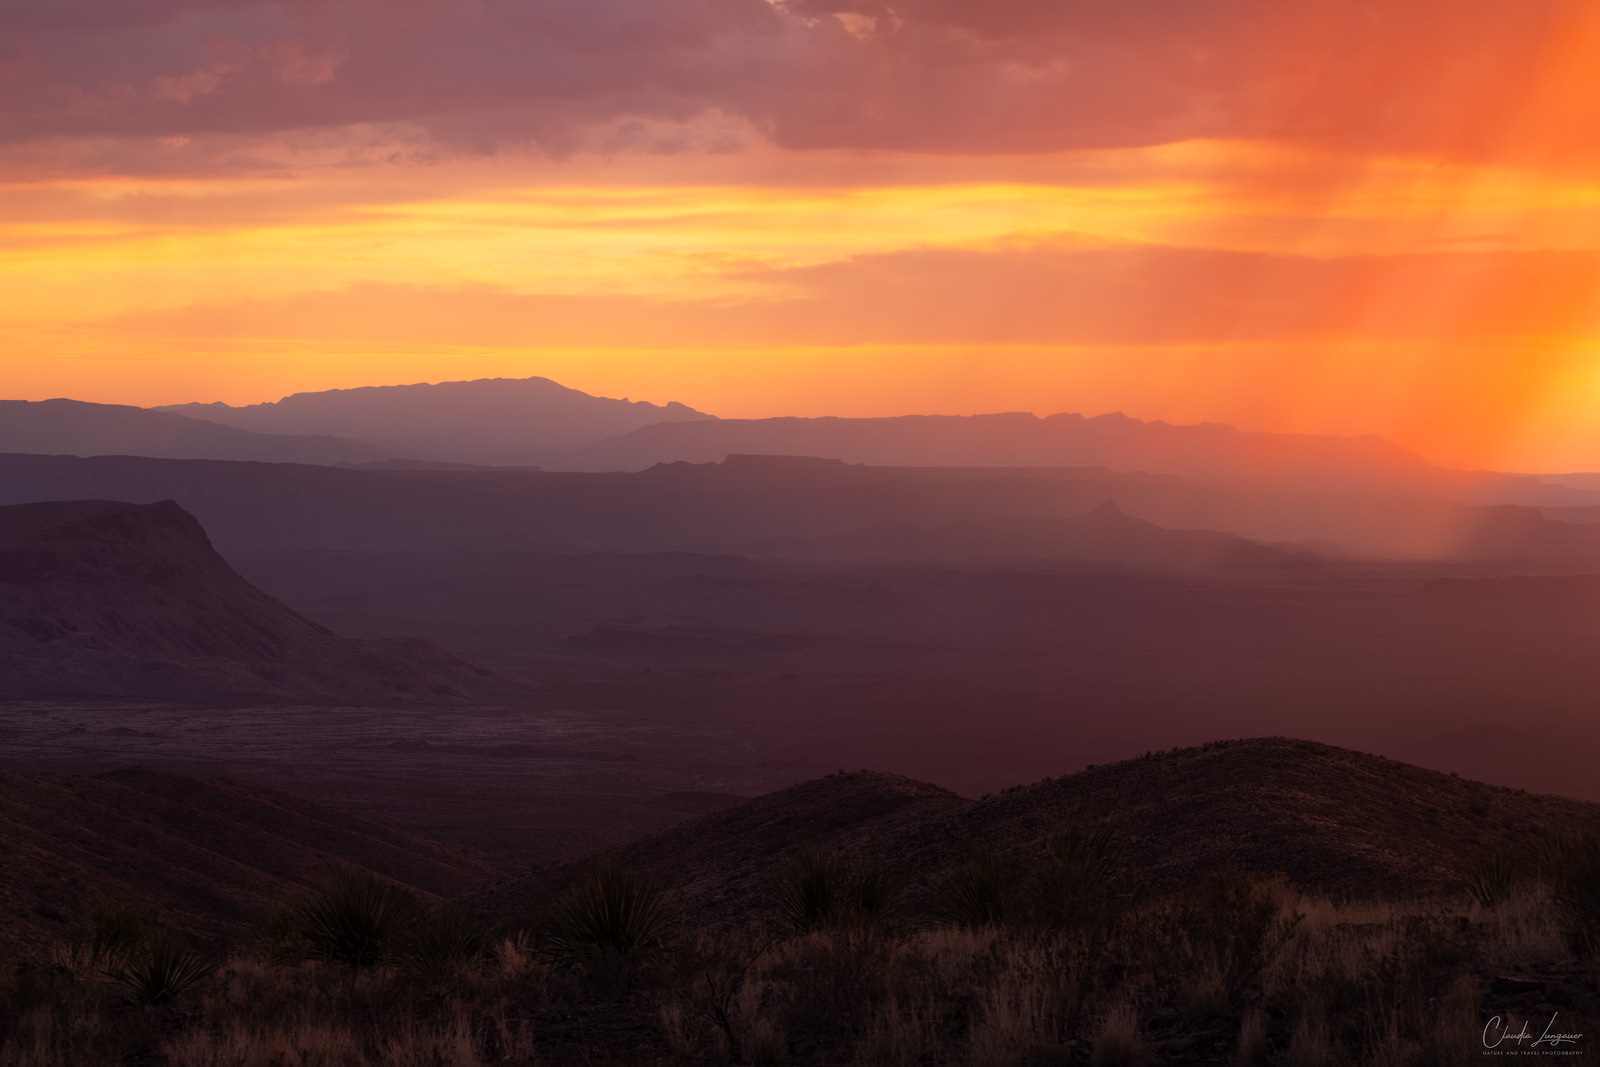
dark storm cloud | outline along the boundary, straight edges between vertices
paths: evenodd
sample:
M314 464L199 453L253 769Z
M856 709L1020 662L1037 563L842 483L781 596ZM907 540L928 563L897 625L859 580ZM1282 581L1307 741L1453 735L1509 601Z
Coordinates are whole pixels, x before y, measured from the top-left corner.
M326 0L320 3L174 0L14 0L0 7L0 137L7 139L252 135L373 123L410 123L447 148L480 151L530 143L548 152L593 146L592 132L634 120L684 124L711 115L737 120L786 147L985 152L1141 145L1202 136L1300 136L1470 150L1502 114L1504 90L1525 74L1568 3L1408 0L1373 5L1339 0L849 0L392 0Z

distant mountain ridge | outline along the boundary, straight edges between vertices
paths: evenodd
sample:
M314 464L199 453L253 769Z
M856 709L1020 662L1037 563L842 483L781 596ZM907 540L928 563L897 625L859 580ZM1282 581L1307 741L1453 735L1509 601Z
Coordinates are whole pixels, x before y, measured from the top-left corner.
M170 459L212 459L320 464L363 463L395 457L395 451L330 435L291 435L254 432L193 417L123 405L96 404L67 399L36 401L0 400L0 452L79 456L128 455Z
M591 474L527 470L369 469L203 460L0 454L0 505L44 500L113 499L144 503L175 500L199 519L224 552L256 550L496 550L577 546L586 550L739 552L782 538L837 539L892 522L928 530L970 523L1045 530L1051 521L1078 518L1110 499L1127 515L1175 531L1217 531L1271 546L1316 543L1313 552L1389 558L1521 560L1600 569L1600 525L1547 520L1537 509L1370 495L1294 493L1189 484L1172 476L1079 469L887 468L751 456L723 464L667 464L644 472Z
M297 393L274 402L246 405L188 403L145 409L70 401L0 402L0 452L296 462L347 466L448 464L582 472L639 471L658 465L720 463L732 455L818 457L878 467L1087 468L1178 476L1192 483L1306 493L1351 493L1553 508L1600 505L1600 483L1579 475L1555 477L1443 468L1384 438L1244 431L1218 422L1182 425L1122 415L1005 413L953 416L719 418L677 402L663 404L593 396L541 377L366 387Z
M665 404L597 397L541 377L494 379L370 387L297 393L274 402L235 407L220 403L167 405L156 410L217 422L260 433L287 434L331 434L359 439L389 449L436 460L492 465L522 465L539 462L548 449L588 445L650 425L715 419L676 401Z
M892 522L830 538L807 539L791 538L752 548L752 553L890 560L1026 559L1115 564L1143 571L1193 573L1280 567L1315 558L1308 552L1292 552L1228 534L1205 530L1173 530L1125 514L1109 499L1084 515L1019 521L971 520L938 527L923 527L904 522Z
M662 462L715 463L737 454L827 457L854 464L894 467L1100 467L1117 471L1168 474L1201 483L1240 483L1287 491L1388 493L1479 502L1551 506L1592 502L1589 489L1546 483L1533 476L1443 469L1385 438L1254 432L1216 423L1185 425L1140 420L1118 413L1089 417L1071 412L1042 416L1021 412L967 416L914 415L878 418L803 418L735 419L654 425L584 448L560 451L545 458L547 468L581 470L641 470Z
M487 673L421 641L366 642L343 639L308 620L249 584L216 553L197 520L170 501L141 505L108 501L81 500L0 507L0 699L97 696L177 699L348 702L460 702L496 688Z

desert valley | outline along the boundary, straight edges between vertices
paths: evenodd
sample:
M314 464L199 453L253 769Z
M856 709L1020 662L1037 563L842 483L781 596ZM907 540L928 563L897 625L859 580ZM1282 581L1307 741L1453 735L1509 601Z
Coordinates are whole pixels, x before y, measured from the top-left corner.
M1260 435L1113 418L648 423L629 434L650 447L610 471L462 462L460 452L289 463L270 434L239 459L227 424L135 408L25 404L0 464L0 759L16 1062L87 1062L118 1049L153 1062L1452 1062L1475 1051L1477 1014L1593 1011L1600 997L1584 959L1600 867L1585 828L1600 804L1591 695L1600 679L1600 492L1584 478L1440 469L1371 440ZM465 405L457 425L487 418L529 383L490 381L315 398L374 406ZM317 907L374 908L366 956L348 958L302 925ZM227 975L147 989L117 959L150 960L153 944ZM607 458L645 447L611 439L548 446ZM599 402L542 382L543 404ZM358 458L385 445L322 435Z
M1600 60L1600 4L1561 0L0 0L0 1067L1455 1067L1583 1063L1600 1053Z

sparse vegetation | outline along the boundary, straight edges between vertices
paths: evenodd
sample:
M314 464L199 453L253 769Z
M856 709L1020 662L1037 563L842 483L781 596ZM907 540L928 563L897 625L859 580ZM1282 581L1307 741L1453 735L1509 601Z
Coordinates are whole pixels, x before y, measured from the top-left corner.
M1102 824L1095 826L1073 826L1047 839L1045 857L1037 877L1036 905L1039 918L1050 923L1071 923L1096 917L1121 890L1123 878L1123 845L1110 827Z
M658 887L631 869L614 861L601 861L592 867L559 905L554 916L553 944L562 950L580 954L607 952L627 955L660 946L672 930L675 923Z
M1507 966L1539 983L1539 997L1577 1017L1600 1009L1599 974L1577 913L1553 893L1522 893L1492 912L1462 897L1413 902L1335 902L1246 877L1218 877L1179 896L1121 893L1094 924L1042 925L1026 914L951 924L943 891L888 923L828 925L775 938L759 923L742 930L671 926L667 901L622 868L598 867L552 910L558 923L544 953L530 935L513 931L490 944L470 914L447 907L418 912L346 879L288 914L340 913L360 933L307 956L259 952L259 934L215 965L158 933L127 949L115 982L94 967L26 960L0 978L0 1066L110 1067L128 1060L180 1067L286 1064L362 1067L396 1064L704 1063L942 1065L1208 1063L1220 1065L1455 1064L1470 1058L1486 1013L1529 1009L1494 985ZM578 945L631 953L633 980L620 986L583 954L568 954ZM128 1010L129 999L161 1010Z
M1006 919L1013 890L1014 876L1008 864L989 845L979 845L971 850L964 865L941 888L935 910L938 920L964 928L975 928L1001 923Z
M1512 856L1497 853L1481 858L1468 869L1464 879L1465 890L1470 898L1485 909L1494 909L1509 902L1516 893L1525 877L1525 867Z
M780 925L792 933L807 933L823 928L872 923L886 917L900 888L880 862L872 860L847 860L816 846L807 846L792 853L784 865L777 896L777 913Z
M184 947L169 935L159 935L131 948L121 955L118 962L107 968L106 975L126 988L138 1003L148 1006L162 1006L170 1003L194 985L213 973L215 968L205 957Z
M408 968L423 979L434 982L449 982L467 973L485 953L488 941L487 931L481 921L467 909L461 906L445 905L420 914L409 925L401 941L398 954Z
M417 915L417 900L408 890L379 879L367 871L340 875L331 885L302 904L297 914L298 930L314 956L356 969L374 967L393 952L399 939Z
M91 963L110 966L137 948L156 933L156 921L151 909L139 903L110 899L101 901L92 908L88 918L89 933L86 945Z
M1589 827L1570 831L1557 837L1546 849L1542 858L1542 873L1558 900L1583 933L1591 948L1600 941L1600 828Z

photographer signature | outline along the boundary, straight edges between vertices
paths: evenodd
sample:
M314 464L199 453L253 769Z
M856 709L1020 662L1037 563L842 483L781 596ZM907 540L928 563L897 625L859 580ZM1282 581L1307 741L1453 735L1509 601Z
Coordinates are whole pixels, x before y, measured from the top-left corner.
M1541 1046L1558 1047L1564 1044L1575 1044L1583 1035L1579 1033L1552 1032L1559 1013L1554 1013L1539 1036L1535 1037L1529 1030L1528 1023L1524 1020L1519 1031L1511 1032L1500 1016L1494 1016L1486 1023L1482 1038L1484 1047L1490 1049L1495 1048L1505 1042L1514 1042L1520 1047L1524 1041L1531 1041L1530 1048L1536 1048Z

